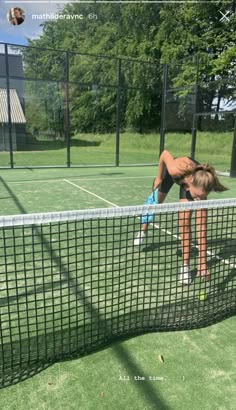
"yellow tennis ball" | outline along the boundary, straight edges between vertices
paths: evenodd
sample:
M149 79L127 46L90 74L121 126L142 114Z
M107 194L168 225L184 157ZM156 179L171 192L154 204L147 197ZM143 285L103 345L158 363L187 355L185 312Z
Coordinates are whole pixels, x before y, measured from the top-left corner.
M207 298L207 294L203 291L200 292L198 297L200 301L205 301Z

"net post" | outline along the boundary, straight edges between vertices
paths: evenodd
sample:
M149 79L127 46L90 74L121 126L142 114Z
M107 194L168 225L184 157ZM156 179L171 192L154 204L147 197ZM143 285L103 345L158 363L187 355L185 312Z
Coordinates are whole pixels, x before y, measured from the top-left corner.
M198 110L198 89L199 69L199 56L197 56L196 61L196 80L194 88L194 103L193 112L192 131L191 150L191 152L190 157L194 159L195 157L196 144L197 132L198 118L197 114Z
M68 169L71 165L70 154L70 120L69 101L70 97L69 96L69 53L70 52L66 51L66 74L65 93L65 103L66 107L65 114L65 125L66 129L65 130L66 143L67 149L67 165Z
M236 113L234 116L234 130L233 143L232 147L231 162L230 173L230 177L236 178Z
M166 118L166 94L167 90L168 70L168 65L166 64L164 64L163 69L163 82L162 99L162 103L161 120L160 139L160 143L159 156L160 156L164 149L165 143L165 138Z
M116 155L115 164L118 168L120 160L120 115L121 95L121 59L118 59L118 63L117 80L117 101L116 120Z
M9 68L8 49L8 45L9 44L5 43L4 48L5 48L4 53L5 51L5 62L6 78L6 82L7 102L8 119L9 139L10 159L10 166L12 170L14 168L13 151L12 132L12 126L11 109L10 90L10 79Z

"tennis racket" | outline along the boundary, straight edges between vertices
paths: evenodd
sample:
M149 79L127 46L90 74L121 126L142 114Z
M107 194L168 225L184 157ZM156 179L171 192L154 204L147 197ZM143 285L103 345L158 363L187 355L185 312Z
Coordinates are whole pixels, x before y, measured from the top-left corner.
M146 199L144 203L144 205L154 205L158 203L158 189L156 189L151 192L151 193ZM144 224L152 222L154 219L155 215L154 213L150 213L141 216L141 224Z

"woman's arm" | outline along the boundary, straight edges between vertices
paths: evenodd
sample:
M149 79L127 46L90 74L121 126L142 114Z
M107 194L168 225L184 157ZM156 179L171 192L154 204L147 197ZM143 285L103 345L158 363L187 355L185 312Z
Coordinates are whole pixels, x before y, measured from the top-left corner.
M158 177L161 177L163 173L164 169L165 165L168 171L171 176L175 175L178 170L176 166L176 161L169 151L165 150L164 150L161 155L160 158L158 172Z
M174 159L170 153L166 150L164 150L161 155L159 161L158 167L158 171L156 179L155 179L153 188L155 189L159 187L161 185L162 181L162 179L165 167L166 167L169 173L172 168L172 164L174 163Z
M165 150L164 150L161 155L159 160L158 169L158 173L154 183L154 189L158 187L161 184L164 170L165 168L166 167L169 174L174 177L180 177L182 174L186 169L186 164L187 162L188 166L191 164L191 160L190 160L186 157L176 159L171 155L169 151Z

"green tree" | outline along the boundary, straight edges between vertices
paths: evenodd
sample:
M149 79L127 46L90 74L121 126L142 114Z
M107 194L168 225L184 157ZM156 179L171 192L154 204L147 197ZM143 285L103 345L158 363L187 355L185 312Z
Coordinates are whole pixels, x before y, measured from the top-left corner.
M63 84L69 75L70 83L70 109L72 129L76 131L103 131L114 129L116 124L117 83L119 62L118 58L122 58L120 78L121 82L120 94L122 127L140 130L159 127L160 122L162 79L162 64L169 64L169 75L168 88L174 88L173 96L176 100L176 109L171 113L184 119L192 110L194 83L199 80L199 111L211 111L216 100L218 107L225 96L229 101L234 99L235 59L236 54L235 37L235 15L232 15L229 22L221 20L220 9L224 14L234 4L227 1L202 3L172 5L164 4L77 4L66 5L61 12L65 15L83 14L84 18L79 21L63 19L44 23L43 34L38 40L29 40L29 45L46 48L43 52L35 48L28 48L25 53L27 72L31 77L43 79L58 80ZM97 19L88 19L89 14L97 15ZM69 73L66 69L66 64L69 60ZM198 60L198 78L196 67ZM138 58L139 62L130 60ZM53 47L54 51L46 50ZM150 64L142 63L147 60Z
M116 113L117 91L119 56L127 59L122 61L120 78L121 82L120 96L121 100L121 124L123 128L128 127L137 129L148 128L158 126L160 118L160 92L161 88L160 71L157 67L157 63L147 64L127 60L137 58L145 60L152 60L152 47L155 29L159 14L159 6L151 5L148 9L144 4L137 8L133 5L88 5L71 4L64 7L63 14L71 15L82 14L86 17L80 21L59 20L55 22L50 21L44 24L43 33L40 39L30 41L30 45L45 48L52 47L56 49L72 51L69 55L69 73L70 81L79 85L77 86L71 85L70 101L71 111L71 123L74 130L88 131L92 129L100 131L115 129L116 123ZM25 57L28 69L28 74L37 78L61 79L63 81L66 77L66 56L64 52L50 51L46 50L42 52L32 48L26 51ZM98 18L92 21L87 17L90 13L96 14Z
M167 6L162 9L160 14L161 22L155 41L161 52L161 62L169 64L169 81L168 88L172 87L176 90L172 92L180 99L179 112L183 112L187 107L187 100L186 96L192 93L195 82L198 81L199 85L199 111L204 112L208 112L213 110L213 105L217 99L216 107L219 108L222 98L227 98L229 102L235 99L236 52L235 40L236 42L235 29L236 19L234 11L234 2L224 1L204 3L204 7L200 4L187 4L176 8L174 14L172 6ZM222 18L221 10L225 15L227 11L231 11L231 15L229 21ZM198 61L198 72L196 70Z

